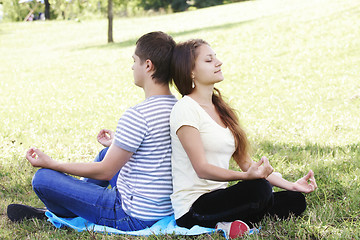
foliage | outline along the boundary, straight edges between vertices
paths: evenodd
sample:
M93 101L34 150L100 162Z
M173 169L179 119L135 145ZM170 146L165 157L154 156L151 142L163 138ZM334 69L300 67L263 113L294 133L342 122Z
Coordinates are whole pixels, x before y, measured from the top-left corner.
M113 9L114 15L119 17L139 15L149 10L154 11L167 11L170 9L175 12L179 12L187 10L189 6L193 6L198 8L202 8L210 6L219 5L224 2L221 0L201 0L192 1L190 5L187 0L129 0L131 1L123 0L113 0ZM64 20L77 19L81 18L83 20L93 18L99 18L107 15L107 0L49 0L50 6L50 19L60 19ZM22 21L29 12L29 8L33 8L36 4L35 2L31 2L19 4L17 0L9 0L4 2L5 21ZM39 4L34 13L35 17L45 10L44 4Z
M140 0L139 6L143 7L146 11L147 10L151 9L158 10L161 8L167 8L167 5L168 7L170 3L171 5L171 0Z
M97 16L97 18L101 17L106 15L107 9L107 0L89 0L85 1L79 0L49 0L50 6L50 19L61 19L65 20L78 18L80 17L86 19L92 16ZM9 0L4 2L5 20L10 21L22 21L29 12L29 8L33 8L36 3L34 2L30 2L19 4L17 0ZM121 16L125 16L127 11L127 7L134 5L128 2L133 2L135 1L118 0L114 0L114 11L117 15ZM37 16L40 12L44 12L45 10L44 4L38 4L38 6L33 14Z
M186 10L189 6L186 0L172 0L171 7L174 12L181 12Z
M218 87L234 108L238 110L242 124L247 130L253 149L252 157L257 160L262 156L268 156L276 171L281 172L286 179L293 181L299 178L310 168L314 170L319 188L313 193L305 195L309 206L301 217L282 220L266 218L260 223L261 229L259 234L248 236L244 239L360 239L360 110L360 61L359 56L360 42L358 37L360 4L358 0L288 0L272 0L230 4L204 9L173 14L144 17L115 19L114 24L114 44L106 44L106 20L84 21L52 21L39 23L0 23L0 151L0 239L139 239L131 236L118 236L76 231L68 228L56 229L48 222L31 220L16 224L10 222L6 216L6 206L11 203L22 203L40 207L44 206L32 191L31 178L36 170L29 165L24 158L25 151L32 146L39 147L55 159L71 162L91 161L101 148L96 139L96 135L101 128L115 129L119 116L129 107L139 102L144 98L142 90L134 86L131 68L131 59L136 39L146 32L159 30L170 33L178 41L194 38L203 38L209 42L223 63L222 68L225 79ZM223 239L219 234L192 237L174 236L152 236L144 239ZM232 161L231 168L238 169Z
M194 0L194 6L197 8L203 8L213 6L219 5L223 4L223 0Z
M18 1L18 0L9 0L3 2L4 18L5 21L9 20L18 21L23 21L25 17L28 13L29 11L27 7L23 4L19 4ZM31 8L35 6L35 3L31 2L33 3L29 3L29 7L31 7ZM37 13L38 11L34 12Z

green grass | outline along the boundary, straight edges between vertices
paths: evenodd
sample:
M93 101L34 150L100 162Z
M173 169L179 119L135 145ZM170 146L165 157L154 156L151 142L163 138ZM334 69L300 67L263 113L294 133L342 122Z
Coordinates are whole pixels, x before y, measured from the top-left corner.
M132 84L131 57L136 39L147 31L160 30L170 33L178 41L194 38L203 38L209 42L223 63L224 81L217 86L239 112L242 124L246 129L253 147L253 158L258 159L263 155L268 156L274 168L290 180L296 180L310 169L314 169L319 189L306 196L308 207L302 217L279 221L275 219L263 219L260 234L248 236L247 239L360 239L360 233L360 106L360 3L356 0L316 0L277 0L273 1L252 1L169 15L151 17L120 19L114 21L114 44L106 44L107 20L75 22L70 21L19 23L0 23L0 30L0 239L132 239L132 237L97 234L90 232L79 233L71 229L56 229L48 223L31 220L18 224L11 223L6 216L6 206L11 203L20 203L43 206L31 189L31 178L35 171L24 158L25 152L30 146L38 146L55 159L73 162L90 161L101 148L95 137L101 128L115 129L118 118L128 108L144 99L143 91ZM188 239L221 239L220 235L204 235ZM184 238L172 236L151 236L150 239Z

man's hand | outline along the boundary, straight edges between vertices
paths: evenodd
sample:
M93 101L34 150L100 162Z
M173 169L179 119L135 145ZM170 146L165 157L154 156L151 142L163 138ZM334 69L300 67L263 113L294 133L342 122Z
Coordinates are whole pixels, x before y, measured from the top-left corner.
M36 148L31 148L27 151L26 155L26 159L30 162L33 167L52 168L56 163L56 161L51 158L47 155L38 149Z
M115 135L113 131L106 129L101 129L97 137L98 142L104 146L105 147L110 147L114 138L114 134Z

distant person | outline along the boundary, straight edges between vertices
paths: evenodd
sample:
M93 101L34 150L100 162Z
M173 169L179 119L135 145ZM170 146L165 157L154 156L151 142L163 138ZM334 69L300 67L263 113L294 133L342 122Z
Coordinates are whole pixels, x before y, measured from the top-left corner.
M177 226L189 228L195 225L213 228L218 227L224 229L231 238L240 236L247 232L254 224L259 222L266 214L275 215L281 218L285 218L292 214L298 217L306 208L306 201L302 193L309 193L314 191L317 187L313 171L309 171L304 177L295 182L290 182L283 179L280 174L273 173L273 168L265 156L257 163L251 159L248 152L248 142L245 132L240 126L236 114L230 106L223 100L219 90L213 86L224 79L221 69L222 63L207 42L197 39L177 44L174 50L171 68L172 76L177 89L183 97L175 105L170 116L170 122L172 145L172 159L173 193L171 197ZM243 171L229 170L229 161L232 157ZM272 186L283 188L288 191L272 192ZM236 184L228 188L228 182L241 180Z
M41 12L40 11L38 18L38 20L40 20L44 21L45 19L45 14Z
M80 163L67 163L54 160L38 149L33 147L27 151L26 158L33 166L42 168L37 171L32 182L34 191L45 205L48 210L61 217L70 218L79 216L93 223L107 226L126 231L140 230L152 226L155 222L164 217L173 214L170 197L172 190L171 167L171 145L169 121L170 112L177 100L169 90L170 72L170 62L175 43L172 37L162 32L152 32L142 36L138 39L133 57L134 63L132 67L135 85L143 88L146 100L128 109L119 120L115 133L108 130L101 130L98 136L98 141L105 146L110 146L101 151L94 162ZM10 204L7 211L8 217L13 221L20 221L26 218L45 218L44 210L18 204ZM84 177L83 181L66 174L68 174ZM109 180L113 188L108 188Z
M35 17L35 15L34 14L30 14L28 18L27 17L26 21L33 21Z

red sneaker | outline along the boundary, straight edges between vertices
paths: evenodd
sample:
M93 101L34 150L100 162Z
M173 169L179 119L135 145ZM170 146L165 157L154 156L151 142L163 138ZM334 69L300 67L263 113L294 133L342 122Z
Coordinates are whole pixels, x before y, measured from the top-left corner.
M245 234L249 232L250 228L249 227L245 222L238 220L237 220L233 222L221 222L217 223L216 227L214 228L223 230L228 238L232 239L236 238L241 237Z

